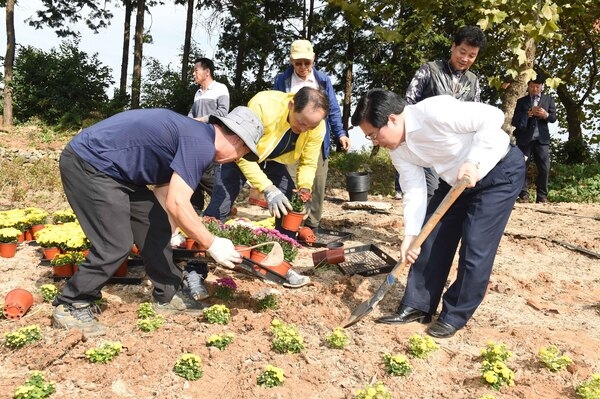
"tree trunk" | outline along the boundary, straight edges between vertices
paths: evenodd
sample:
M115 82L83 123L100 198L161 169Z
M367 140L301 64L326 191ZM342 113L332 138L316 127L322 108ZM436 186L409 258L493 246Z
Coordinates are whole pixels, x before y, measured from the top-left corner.
M13 124L13 107L12 96L13 88L12 86L13 70L15 55L15 43L14 10L15 0L7 0L6 5L6 23L7 45L4 63L4 94L3 125L3 129L10 129Z
M127 75L129 54L130 40L130 32L131 18L133 7L132 0L123 0L125 7L125 17L123 35L123 41L122 58L121 69L120 82L119 89L121 94L125 94L127 89Z
M137 0L136 24L135 31L134 58L134 63L132 81L132 92L131 105L132 109L140 108L141 80L143 53L144 31L145 0Z
M583 134L581 126L582 122L580 116L582 112L578 103L569 93L565 84L560 84L556 89L559 99L565 110L568 129L568 140L580 140L583 138Z
M511 135L514 129L511 125L511 121L513 116L517 100L526 94L528 80L523 74L519 74L515 80L507 87L502 96L502 103L504 107L505 121L502 127L507 134ZM525 43L526 63L522 68L524 70L533 68L536 49L536 44L533 38L528 38Z
M353 76L352 72L354 55L354 46L353 33L351 29L349 29L348 36L346 56L346 64L344 70L343 80L344 90L344 95L342 109L342 121L344 129L348 132L351 107Z
M306 36L307 40L311 41L312 35L314 8L314 0L309 0L309 9L307 21L307 34Z
M184 42L182 61L181 76L181 80L184 85L188 79L188 65L190 56L191 38L192 26L193 22L194 0L188 0L187 9L186 26Z

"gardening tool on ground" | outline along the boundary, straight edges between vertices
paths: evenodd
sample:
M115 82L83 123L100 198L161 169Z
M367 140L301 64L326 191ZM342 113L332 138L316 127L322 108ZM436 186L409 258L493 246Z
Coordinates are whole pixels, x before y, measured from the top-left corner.
M360 304L344 322L342 326L345 328L352 326L372 311L377 304L381 301L387 292L392 286L407 264L406 258L404 261L397 263L388 275L385 280L370 299ZM468 185L470 181L469 176L465 176L457 182L447 194L427 222L423 227L409 249L410 250L420 247L424 241L446 212Z

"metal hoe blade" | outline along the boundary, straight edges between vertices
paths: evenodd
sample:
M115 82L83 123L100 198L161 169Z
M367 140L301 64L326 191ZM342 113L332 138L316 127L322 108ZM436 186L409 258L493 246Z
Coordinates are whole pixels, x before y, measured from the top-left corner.
M360 304L342 324L343 328L352 326L372 311L377 304L381 301L387 292L392 286L407 264L406 260L396 264L396 265L388 275L384 281L370 299ZM464 176L461 180L459 180L447 194L422 229L412 244L410 250L420 247L430 233L446 212L468 185L470 181L468 176Z

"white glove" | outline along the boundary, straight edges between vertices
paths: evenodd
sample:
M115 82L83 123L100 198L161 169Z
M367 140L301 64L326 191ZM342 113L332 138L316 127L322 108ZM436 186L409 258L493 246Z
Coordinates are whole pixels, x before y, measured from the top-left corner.
M234 244L228 239L223 238L219 237L215 237L214 241L208 249L209 255L219 264L232 270L235 266L234 262L235 263L240 263L242 259L239 253L235 249Z
M292 207L287 197L274 185L270 185L263 190L265 197L268 204L268 208L271 215L279 218L283 215L287 215L287 209L292 210Z
M172 235L170 240L170 244L172 248L177 248L182 247L185 242L186 242L186 238L179 232Z

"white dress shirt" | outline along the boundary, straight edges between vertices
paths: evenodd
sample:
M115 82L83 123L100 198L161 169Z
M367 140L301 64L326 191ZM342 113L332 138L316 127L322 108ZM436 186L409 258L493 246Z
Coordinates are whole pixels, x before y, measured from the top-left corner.
M425 216L427 204L427 189L423 167L433 168L446 183L453 186L456 182L459 169L467 160L478 165L479 180L486 176L506 154L509 148L509 137L501 128L504 121L504 114L500 109L486 104L473 102L462 102L448 95L442 95L428 98L414 105L408 105L404 108L405 140L401 145L390 151L392 162L399 173L404 199L404 213L405 235L417 235L421 229Z

